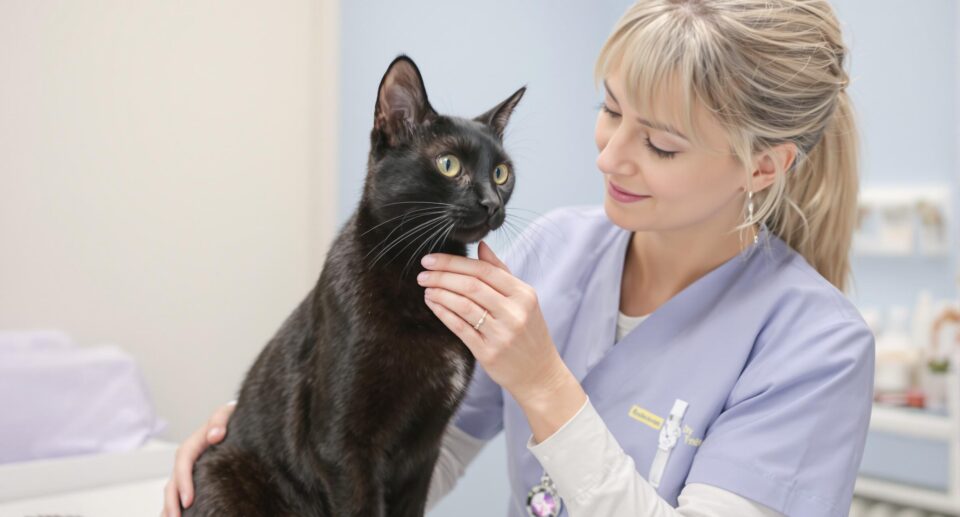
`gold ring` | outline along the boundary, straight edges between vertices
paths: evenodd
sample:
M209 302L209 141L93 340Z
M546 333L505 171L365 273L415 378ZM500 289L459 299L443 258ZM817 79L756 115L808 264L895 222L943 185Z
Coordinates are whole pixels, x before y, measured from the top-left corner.
M486 311L485 309L483 314L477 323L473 326L474 330L479 330L479 328L485 320L486 317L488 313L487 309Z

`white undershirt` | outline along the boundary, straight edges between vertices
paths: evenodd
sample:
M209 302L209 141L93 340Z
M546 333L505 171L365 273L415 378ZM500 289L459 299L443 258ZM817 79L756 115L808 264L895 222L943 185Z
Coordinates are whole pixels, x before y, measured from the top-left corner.
M617 324L617 329L615 342L619 342L623 337L639 324L650 316L650 314L639 316L628 316L622 312L619 312Z
M686 484L678 496L678 508L671 507L635 468L632 458L622 450L588 399L579 412L552 435L537 445L531 435L526 445L553 479L570 517L608 517L628 515L639 517L784 517L780 512L729 491L702 483ZM443 437L440 454L431 479L427 505L428 511L452 489L486 442L475 438L458 428L451 421ZM617 318L616 343L649 316L630 317L621 312ZM577 492L582 492L584 479L603 479L603 485L589 488L590 497L572 497ZM604 476L594 476L594 469L607 468L611 465L619 466Z

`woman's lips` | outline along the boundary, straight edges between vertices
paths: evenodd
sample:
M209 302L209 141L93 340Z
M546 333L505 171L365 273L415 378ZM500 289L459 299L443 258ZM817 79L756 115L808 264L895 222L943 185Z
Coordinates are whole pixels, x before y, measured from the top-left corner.
M649 198L651 196L633 194L622 190L616 187L612 182L608 182L608 192L615 200L627 203L639 201Z

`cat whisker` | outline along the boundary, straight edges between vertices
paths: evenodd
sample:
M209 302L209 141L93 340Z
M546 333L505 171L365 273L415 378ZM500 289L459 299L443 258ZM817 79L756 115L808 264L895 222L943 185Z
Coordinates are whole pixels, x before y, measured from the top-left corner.
M428 232L437 225L443 223L439 218L431 220L405 232L392 241L387 244L383 248L374 258L371 264L371 267L375 266L388 252L409 238L414 238L418 235Z
M362 236L389 222L402 217L405 217L411 214L421 212L427 212L425 213L421 213L414 217L412 217L413 219L426 216L439 214L445 212L446 210L433 207L429 207L425 208L415 209L389 219L380 223L359 235ZM400 224L401 224L407 220L405 218Z
M387 262L388 264L398 257L402 256L405 250L413 244L415 244L422 239L420 243L411 254L411 259L407 261L407 265L417 253L418 250L444 228L448 221L444 220L429 227L410 239L405 245L395 252L391 258ZM407 266L406 265L401 270L401 278Z
M401 235L382 250L375 258L371 266L375 265L385 254L409 237L412 237L414 243L417 236L428 233L438 225L442 225L447 219L443 217L438 217L419 225ZM409 241L400 251L410 245Z
M418 254L421 249L428 244L433 237L444 231L448 222L445 224L433 227L429 233L413 251L401 271L401 277L403 277L407 268ZM409 244L398 252L398 256Z
M384 239L383 241L372 248L364 257L364 259L371 253L382 246L385 246L378 254L373 261L372 265L376 264L380 257L403 240L407 236L417 232L426 226L432 226L432 224L445 219L443 216L437 216L408 230L399 236L393 241L388 241L390 237L401 225L396 226Z
M452 232L456 225L452 224L444 236L443 239L440 244L440 246L441 250L443 246L446 242L446 240L451 232Z
M539 240L545 241L544 234L551 230L552 230L551 235L557 240L562 241L563 237L563 232L556 223L551 222L554 228L548 227L538 220L536 221L527 219L516 214L511 214L511 219L518 219L522 222L527 223L525 227L520 233L529 237L534 236ZM516 222L511 220L511 221L516 226Z
M442 226L433 234L425 239L423 243L414 250L401 272L401 277L403 277L408 267L412 264L414 260L421 256L420 251L425 245L429 244L424 255L430 253L441 237L446 235L452 228L457 225L453 222L448 222L447 225Z
M389 206L401 204L416 204L437 205L449 207L453 207L456 205L449 203L436 202L424 201L404 201L400 202L395 202L387 203L380 206Z
M534 271L539 271L543 269L543 259L536 243L531 236L518 228L514 222L505 220L505 226L509 228L513 232L516 237L512 245L518 247L521 256L532 252L534 257L537 262L537 267Z
M553 235L558 238L562 238L562 229L555 222L545 218L544 214L535 211L517 207L507 207L508 215L511 211L514 217L520 219L525 222L532 223L538 223L539 227L546 229L543 225L545 223L549 223L559 232ZM517 211L526 212L538 216L537 219L530 219L515 213Z

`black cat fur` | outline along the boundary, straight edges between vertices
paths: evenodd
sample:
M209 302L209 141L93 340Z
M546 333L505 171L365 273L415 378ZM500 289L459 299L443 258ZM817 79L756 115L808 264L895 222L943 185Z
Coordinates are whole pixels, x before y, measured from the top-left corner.
M183 516L421 517L424 513L428 488L445 427L462 399L474 368L474 357L423 303L423 289L416 282L420 257L431 251L465 255L467 245L502 225L514 183L512 166L507 182L498 186L491 177L497 164L512 165L502 146L503 129L526 87L473 120L437 114L429 104L420 73L414 62L402 54L390 64L378 89L365 184L359 206L330 246L319 281L262 350L243 382L225 440L204 452L194 466L195 501ZM453 178L440 174L436 158L449 152L459 158L462 172Z

